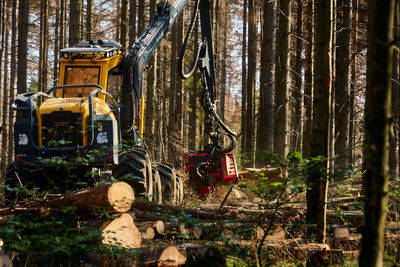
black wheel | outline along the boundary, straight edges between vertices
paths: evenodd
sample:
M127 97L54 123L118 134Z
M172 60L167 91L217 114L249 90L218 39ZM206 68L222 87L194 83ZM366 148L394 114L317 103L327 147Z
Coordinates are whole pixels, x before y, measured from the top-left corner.
M157 203L158 204L162 204L163 195L162 194L162 185L160 175L156 167L153 166L152 170L153 180L153 201Z
M144 149L136 148L121 152L119 156L119 164L115 172L115 177L119 180L124 181L128 183L132 186L136 193L139 197L143 197L150 201L153 199L153 183L151 162L149 157L147 153Z
M177 182L176 177L177 177L175 168L170 164L168 163L157 163L155 166L157 169L159 173L161 179L162 189L162 193L165 200L169 203L176 206L178 197L177 194Z

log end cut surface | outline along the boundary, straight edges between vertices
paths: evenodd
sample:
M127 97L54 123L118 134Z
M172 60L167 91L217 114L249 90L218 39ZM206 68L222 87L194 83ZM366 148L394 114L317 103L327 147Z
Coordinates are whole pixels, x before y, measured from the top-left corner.
M110 203L115 210L119 212L126 212L130 210L133 201L135 197L134 196L134 192L130 185L124 182L119 182L115 183L109 188L108 193L108 199Z
M132 217L129 213L124 213L118 218L114 220L103 229L102 234L103 240L103 244L110 245L114 245L120 247L131 249L132 248L139 248L141 245L141 235L138 229L135 225Z
M159 265L157 266L179 266L183 265L186 261L186 258L175 246L171 245L164 249L159 259Z

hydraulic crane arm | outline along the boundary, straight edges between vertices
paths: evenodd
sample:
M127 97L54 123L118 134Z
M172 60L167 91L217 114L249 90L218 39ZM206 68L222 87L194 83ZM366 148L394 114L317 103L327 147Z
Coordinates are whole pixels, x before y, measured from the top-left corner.
M189 0L177 0L173 3L165 0L159 2L157 5L157 13L145 31L134 44L125 61L125 71L122 89L121 111L122 117L122 131L124 135L131 134L134 129L136 123L139 104L143 92L142 88L144 72L148 62L155 52L164 38L186 6Z
M122 91L121 111L122 123L122 131L123 135L130 135L135 132L135 126L138 119L138 111L143 92L142 88L143 80L143 75L148 62L153 55L160 44L188 3L188 0L177 0L172 3L170 1L162 0L157 5L157 13L145 31L141 36L134 44L125 61L125 70ZM191 23L180 54L179 62L182 68L182 64L188 40L199 11L200 9L201 32L202 38L196 55L192 64L191 70L188 74L184 74L182 69L182 78L187 78L191 76L198 64L202 75L202 82L204 90L204 107L206 115L206 132L209 133L216 148L221 135L218 131L219 125L223 129L230 138L232 142L230 148L226 149L219 147L219 150L230 151L235 147L236 141L234 137L236 134L227 127L217 114L214 105L216 96L215 87L215 74L212 41L212 32L210 8L210 0L195 0L195 5L194 12ZM217 122L218 126L214 129L213 121Z

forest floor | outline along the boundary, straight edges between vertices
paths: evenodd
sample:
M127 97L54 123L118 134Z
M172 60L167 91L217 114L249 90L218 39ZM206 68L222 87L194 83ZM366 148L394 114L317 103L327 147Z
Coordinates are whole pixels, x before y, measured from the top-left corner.
M329 185L327 209L327 238L325 244L316 242L315 230L317 225L305 224L306 204L305 193L289 194L295 188L281 187L283 179L275 170L263 169L246 169L241 171L241 178L221 208L220 206L232 185L217 185L214 191L205 199L201 199L189 183L187 174L179 173L183 177L185 192L183 202L181 206L150 203L142 200L135 201L127 210L104 216L104 212L89 216L84 211L75 222L80 230L86 227L102 229L104 237L113 245L118 244L113 239L118 239L122 243L127 242L128 248L136 248L133 262L142 266L179 266L185 262L189 266L199 266L203 263L213 266L252 266L258 259L264 264L287 266L302 264L309 266L356 266L360 248L363 217L363 199L361 195L361 181L357 179L335 182ZM392 266L399 259L400 229L400 217L398 207L397 186L394 182L391 186L391 194L387 219L385 244L386 260L387 266ZM49 218L60 210L59 204L63 197L58 196L51 199L42 200L36 203L22 204L14 209L0 209L0 221L19 212L29 212L40 218ZM91 255L91 262L102 264L112 259ZM112 261L119 266L132 266L132 260L116 262L114 257ZM78 192L72 196L80 196L83 192ZM107 236L110 231L117 235ZM0 264L2 259L0 250Z

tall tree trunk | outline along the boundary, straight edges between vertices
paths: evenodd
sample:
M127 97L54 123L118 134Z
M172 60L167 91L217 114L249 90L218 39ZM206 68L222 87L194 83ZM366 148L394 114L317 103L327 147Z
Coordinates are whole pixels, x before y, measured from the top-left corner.
M58 83L58 56L60 48L59 47L60 43L58 41L60 37L60 32L59 34L60 26L59 28L60 22L60 0L57 0L56 4L55 17L55 22L54 29L55 35L53 41L54 39L53 62L53 86L56 86Z
M66 45L66 29L65 25L66 19L66 0L60 0L60 26L59 47L60 49L64 48Z
M358 27L358 12L359 0L352 0L353 11L352 22L351 50L353 51L352 58L350 63L351 67L351 72L350 95L350 101L349 105L350 105L349 111L350 115L349 132L349 146L350 150L349 155L349 165L352 167L356 163L354 163L355 139L354 127L355 111L354 113L355 101L356 84L357 76L357 49L358 51L357 45L358 33L357 35Z
M70 0L70 6L69 27L69 45L70 47L76 44L80 41L80 34L81 12L82 0Z
M1 69L3 61L3 54L5 54L5 32L6 20L5 22L6 17L5 15L7 10L6 7L6 1L4 1L0 3L1 13L1 33L2 39L1 37L0 57L0 69ZM2 82L2 76L3 72L1 70L0 73L0 102L1 104L2 94L5 90L6 89L2 88L1 80ZM0 106L0 115L4 114L3 113L3 110ZM1 139L5 138L3 136L3 135L0 135ZM0 123L0 126L3 127L5 126ZM3 117L1 116L0 116L1 119ZM1 173L1 168L0 171Z
M302 142L301 143L302 129L302 101L303 103L302 94L302 68L303 64L302 59L303 42L302 35L302 21L303 1L297 0L297 6L296 37L296 49L295 66L295 70L293 76L295 86L292 90L292 94L291 109L292 112L291 117L291 132L290 139L291 137L290 146L292 152L301 152Z
M196 147L197 127L197 108L198 91L197 84L200 78L199 75L198 71L195 71L194 75L193 75L192 94L189 101L190 101L190 105L191 111L189 115L189 144L188 149L192 151L196 151L197 145ZM193 32L194 36L194 44L198 44L199 22L197 18Z
M387 210L388 190L389 168L389 131L391 120L390 116L391 102L391 90L393 44L393 25L395 1L393 0L376 1L370 0L368 3L368 33L367 76L367 87L365 117L365 142L364 161L365 165L364 180L365 201L364 212L365 219L364 223L361 250L359 261L360 266L382 266L383 262L385 227L385 223Z
M114 19L115 33L115 40L119 41L117 42L122 42L120 41L121 19L121 0L117 0L116 5L116 11Z
M290 0L280 0L279 3L277 39L277 49L275 63L276 84L275 85L275 112L274 143L274 152L283 156L286 157L288 149L287 145L288 123L288 86L289 64L289 44L290 22L289 23L290 15Z
M258 118L257 139L257 151L266 151L273 152L274 124L274 103L273 92L274 88L273 84L274 50L273 46L274 42L275 16L276 0L272 1L263 1L263 13L262 36L261 50L260 89L260 105ZM262 167L265 163L261 155L257 154L256 157L256 163L258 167Z
M148 65L147 78L146 106L145 111L145 134L150 145L149 147L153 156L154 148L154 134L155 116L154 118L155 110L156 89L157 71L157 51L149 61ZM154 16L156 12L156 0L150 0L150 19Z
M93 4L93 0L87 0L87 6L86 23L86 29L85 36L86 40L91 40L92 38L92 18Z
M145 29L145 21L146 23L145 16L144 1L141 1L139 0L138 7L138 28L137 35L140 36L142 35Z
M178 51L182 44L183 34L183 15L177 19L175 26L175 30L172 30L172 42L171 65L171 85L169 103L169 110L168 139L168 159L176 166L181 166L182 157L183 151L182 152L183 129L183 87L182 80L178 76L178 65L177 61Z
M48 66L47 68L48 54L48 47L47 43L48 39L48 0L41 0L40 23L40 40L39 63L39 91L46 92L47 90L47 74Z
M18 37L18 51L17 84L17 91L19 94L23 93L27 91L27 68L28 42L29 20L29 0L19 0L19 6ZM0 57L1 59L1 54Z
M7 26L9 24L10 18L9 9L10 11L10 1L8 1L5 11L5 22L4 20L5 27L5 31L3 36L4 42L4 65L2 69L4 74L3 79L3 91L4 91L2 107L3 110L2 115L2 124L4 133L2 137L1 155L0 164L0 172L3 174L6 168L8 151L7 149L8 141L7 135L8 131L9 124L8 126L9 104L9 99L10 91L8 87L8 81L9 59L9 30Z
M15 57L17 49L17 0L12 0L12 19L11 28L12 32L11 43L11 55L10 78L10 103L14 102L16 91L16 84L17 66L16 57ZM9 113L9 119L8 123L9 127L8 136L8 155L7 157L9 162L13 161L14 147L13 128L15 113L10 110L10 105L8 105Z
M304 28L305 50L304 78L304 110L305 108L303 123L304 127L303 134L303 157L306 158L310 157L311 138L312 118L312 96L313 98L312 89L313 82L312 74L313 62L312 58L313 38L313 15L312 10L313 4L312 0L307 0L304 5L305 5L304 12Z
M121 27L120 32L121 36L120 37L120 42L123 48L126 49L127 47L127 42L128 24L128 0L121 0ZM150 3L150 5L151 7L152 3ZM151 0L153 1L155 0Z
M135 0L130 0L129 11L129 49L131 49L136 39L136 29L137 5L137 1Z
M246 102L246 115L245 138L245 151L249 161L246 165L250 167L254 164L254 110L254 97L255 89L256 67L256 31L257 27L256 22L256 5L255 0L248 0L249 5L248 8L249 9L248 18L248 63L247 82L246 89L247 87Z
M246 118L246 100L247 70L246 58L247 48L247 6L248 0L244 0L243 11L243 21L242 44L242 71L241 75L242 79L242 91L241 89L242 97L241 129L242 137L241 142L241 146L242 154L246 152L245 146Z
M389 159L390 165L390 171L391 177L398 177L399 173L399 107L400 103L399 96L400 96L399 91L399 54L397 50L393 50L393 81L395 81L392 85L392 92L391 96L392 108L392 112L393 122L389 137L390 149ZM398 2L396 2L396 5L394 17L394 40L399 40L399 13Z
M315 42L314 57L315 61L314 70L314 78L313 117L312 121L318 123L313 123L312 128L310 157L316 157L321 156L328 157L329 149L329 139L330 125L329 121L330 115L330 105L331 81L330 62L331 42L332 33L331 22L332 2L323 0L315 0L314 4L315 16ZM317 223L317 238L319 242L325 243L326 225L326 204L328 184L327 173L327 159L316 165L314 171L308 176L308 183L311 187L307 191L307 210L306 219L308 223Z
M228 83L227 79L228 55L228 46L227 48L228 40L229 22L230 18L229 16L230 12L223 12L224 16L222 18L222 24L224 28L223 31L222 47L222 51L220 52L222 55L221 63L220 68L221 75L220 98L220 116L223 121L225 121L226 94L227 94ZM229 9L229 1L225 1L224 3L224 7L223 11L228 11Z
M337 15L337 32L336 61L335 90L336 109L335 123L336 135L335 154L337 155L336 164L342 170L348 167L349 163L349 144L350 98L349 68L350 62L350 50L351 28L351 0L338 0L337 3L338 10Z

